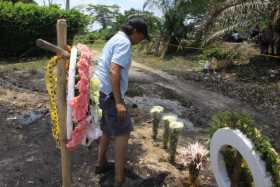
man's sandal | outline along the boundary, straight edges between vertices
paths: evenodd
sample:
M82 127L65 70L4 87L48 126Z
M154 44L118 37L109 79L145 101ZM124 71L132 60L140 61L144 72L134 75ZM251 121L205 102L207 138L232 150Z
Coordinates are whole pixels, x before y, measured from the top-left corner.
M96 166L95 169L95 174L100 174L105 173L112 170L114 171L115 165L115 163L113 162L107 162L103 165L105 166Z

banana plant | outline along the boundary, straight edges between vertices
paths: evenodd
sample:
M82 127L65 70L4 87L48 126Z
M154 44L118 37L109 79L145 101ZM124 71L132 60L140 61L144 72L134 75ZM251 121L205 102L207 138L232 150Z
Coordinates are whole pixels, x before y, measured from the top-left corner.
M207 9L207 5L209 0L146 0L144 4L143 9L149 9L153 10L155 8L161 11L163 15L160 20L161 21L160 28L160 36L159 38L163 40L163 49L161 53L160 51L162 57L164 57L166 53L177 51L178 47L175 47L180 43L182 39L186 39L188 28L185 24L185 21L190 17L194 18L194 20L198 20L206 13Z

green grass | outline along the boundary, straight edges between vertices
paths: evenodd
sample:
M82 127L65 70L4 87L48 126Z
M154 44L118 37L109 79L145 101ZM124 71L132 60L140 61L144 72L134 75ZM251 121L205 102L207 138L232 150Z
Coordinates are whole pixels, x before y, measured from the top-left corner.
M162 59L162 58L150 55L146 55L135 52L133 55L133 59L137 62L152 67L152 68L161 70L166 71L178 71L182 72L187 71L196 71L201 70L202 66L203 65L199 64L198 59L193 59L193 57L189 57L175 56L169 56L164 59Z
M18 70L27 71L35 71L44 70L44 68L48 61L48 59L44 58L45 59L40 59L32 61L26 62L18 62L14 63L2 61L0 61L0 72L15 71L20 71Z
M101 51L103 48L106 42L106 41L101 40L97 40L96 42L95 40L95 43L89 45L89 47L95 50Z
M165 71L196 71L201 70L202 66L202 65L198 63L199 59L199 56L188 57L176 56L169 56L164 59L151 55L142 54L141 52L137 52L137 46L133 46L133 58L136 62L141 63L142 63L153 68L158 69ZM101 52L106 42L106 41L101 40L97 40L94 44L88 46L94 50Z
M16 61L6 60L0 60L0 72L4 72L19 71L37 71L44 70L45 67L47 63L50 58L45 58L47 57L39 59L38 59L30 61L22 61L14 60ZM93 44L89 45L91 48L96 50L101 51L105 44L105 41L99 40L98 40Z

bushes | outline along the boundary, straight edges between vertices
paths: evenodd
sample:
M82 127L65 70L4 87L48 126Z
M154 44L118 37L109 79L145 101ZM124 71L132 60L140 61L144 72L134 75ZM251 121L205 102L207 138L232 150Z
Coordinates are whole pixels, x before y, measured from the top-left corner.
M88 23L88 18L84 15L77 11L73 10L67 12L60 9L56 6L46 7L42 7L32 4L28 4L18 3L14 4L6 2L0 2L0 57L8 57L31 56L36 56L42 54L39 50L35 45L35 40L39 38L47 40L51 42L56 43L56 23L57 19L63 18L67 20L68 26L68 40L72 41L75 34L84 30Z
M95 43L95 42L98 38L97 33L95 32L86 32L88 33L83 33L80 35L76 35L74 38L74 43L79 43L90 44Z
M216 58L218 60L228 60L233 61L239 58L240 56L241 55L236 52L228 50L229 51L220 49L217 48L214 48L214 49L206 51L205 53L204 51L205 56L209 59Z
M103 40L107 41L108 40L115 34L118 30L114 28L105 28L107 29L103 29L97 32L96 33L97 38Z

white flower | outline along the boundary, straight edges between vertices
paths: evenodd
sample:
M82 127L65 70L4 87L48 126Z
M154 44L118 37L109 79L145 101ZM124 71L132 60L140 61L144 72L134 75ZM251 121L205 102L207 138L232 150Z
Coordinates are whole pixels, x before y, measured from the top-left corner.
M151 114L158 113L160 113L164 111L164 108L161 106L153 106L150 111Z
M174 129L179 130L183 129L184 125L184 123L179 121L172 121L170 124L170 129Z
M177 120L177 116L176 115L168 114L166 115L164 115L162 119L164 121L168 121L170 123Z

